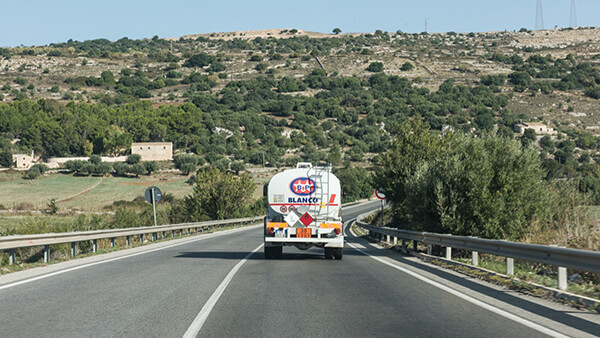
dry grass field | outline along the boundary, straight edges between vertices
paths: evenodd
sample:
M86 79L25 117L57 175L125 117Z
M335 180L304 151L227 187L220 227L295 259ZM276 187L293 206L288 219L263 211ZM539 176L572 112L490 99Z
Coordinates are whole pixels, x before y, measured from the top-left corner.
M13 173L1 173L0 178L0 189L3 193L0 197L0 204L6 208L27 210L36 209L44 209L51 199L55 199L60 210L101 211L115 201L121 200L130 201L139 196L143 196L145 189L150 186L156 186L160 188L163 194L170 194L177 198L182 198L192 191L192 187L186 183L187 177L173 174L157 174L150 176L142 176L138 178L106 177L80 177L64 174L48 174L36 180L28 180L20 179L18 175Z

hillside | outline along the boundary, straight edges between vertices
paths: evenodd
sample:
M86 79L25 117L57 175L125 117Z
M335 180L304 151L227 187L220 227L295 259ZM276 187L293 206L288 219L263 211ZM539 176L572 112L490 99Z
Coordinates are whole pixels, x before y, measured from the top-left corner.
M453 78L460 83L475 84L482 75L511 73L510 65L490 59L492 54L516 54L525 59L534 54L564 59L568 54L575 54L577 59L598 65L599 61L593 58L600 53L600 28L581 28L524 32L413 34L378 32L374 34L326 34L286 29L189 35L176 39L131 40L124 38L112 43L103 39L81 42L72 41L37 47L1 48L0 79L4 101L15 100L17 92L23 92L30 98L49 98L66 101L71 99L96 102L98 94L116 94L114 88L86 85L84 78L93 77L99 78L104 70L112 72L117 81L123 69L140 70L149 81L168 77L172 67L184 77L195 71L210 75L217 83L214 92L232 80L248 79L269 71L277 78L286 77L303 78L319 65L313 55L317 54L328 74L365 77L372 74L365 70L370 62L379 61L384 63L384 73L391 75L399 75L411 79L419 78L421 85L434 90L446 79ZM200 51L215 55L226 68L222 71L210 73L210 69L180 67L189 56ZM183 101L188 85L172 84L159 88L149 88L151 102ZM264 71L256 71L257 61L250 61L252 56L260 56L267 67ZM409 72L403 72L399 69L406 62L413 62L417 67ZM577 111L581 113L592 112L585 100ZM510 103L520 108L520 98L516 97ZM301 94L311 95L310 91Z
M376 31L372 34L326 34L287 29L190 35L179 38L134 40L123 38L113 42L102 39L81 42L71 41L44 46L1 48L0 140L3 152L32 151L47 156L84 156L93 143L93 153L109 154L133 141L173 141L178 152L194 152L210 163L236 160L261 165L264 154L268 165L292 163L298 160L327 161L338 165L371 160L386 148L395 124L416 116L424 118L433 128L485 132L495 129L509 135L517 123L541 121L577 142L577 147L566 146L573 158L595 158L599 142L594 135L599 127L597 107L600 94L600 28L578 28L572 29L516 32L413 34ZM546 149L553 160L555 146Z

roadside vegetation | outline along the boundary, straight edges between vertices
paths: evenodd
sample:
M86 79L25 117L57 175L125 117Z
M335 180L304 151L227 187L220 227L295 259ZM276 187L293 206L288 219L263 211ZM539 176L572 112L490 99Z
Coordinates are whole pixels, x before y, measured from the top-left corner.
M413 120L400 125L389 151L380 157L381 163L374 178L375 185L384 189L387 197L392 203L393 224L398 227L415 230L487 238L550 244L593 250L600 249L600 229L588 206L594 202L586 192L580 192L578 180L557 180L548 176L538 149L513 138L490 133L477 136L460 132L441 134L419 120Z

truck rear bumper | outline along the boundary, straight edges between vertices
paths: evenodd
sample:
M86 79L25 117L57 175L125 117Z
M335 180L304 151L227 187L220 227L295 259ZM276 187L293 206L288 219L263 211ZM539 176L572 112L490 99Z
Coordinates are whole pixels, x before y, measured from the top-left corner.
M344 238L342 236L335 238L296 238L274 237L264 237L265 246L279 246L284 245L305 244L322 245L325 247L343 248L344 244Z

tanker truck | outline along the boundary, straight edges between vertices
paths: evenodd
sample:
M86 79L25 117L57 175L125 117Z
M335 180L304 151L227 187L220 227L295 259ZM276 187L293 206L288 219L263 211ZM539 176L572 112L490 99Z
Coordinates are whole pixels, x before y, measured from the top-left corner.
M265 187L264 192L268 199L267 213L264 222L264 254L266 259L282 257L283 246L294 246L302 250L314 247L323 248L325 259L342 259L343 255L344 237L342 231L341 198L341 191L339 179L331 171L331 166L321 167L307 163L299 162L294 169L285 170L273 176L270 181Z

